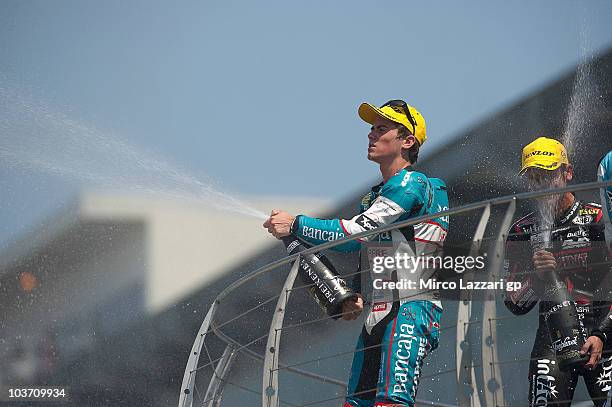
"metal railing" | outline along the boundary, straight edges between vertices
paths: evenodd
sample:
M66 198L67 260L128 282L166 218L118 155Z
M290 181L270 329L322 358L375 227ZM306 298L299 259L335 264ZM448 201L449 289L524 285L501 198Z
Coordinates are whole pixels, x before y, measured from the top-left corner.
M178 407L193 407L195 395L199 399L198 406L219 407L224 386L228 384L261 396L263 407L276 407L280 405L296 405L279 399L278 392L278 376L281 370L285 370L345 389L347 385L342 381L297 368L313 361L284 365L279 361L279 351L282 332L292 326L283 326L285 313L298 271L299 255L320 252L351 241L416 224L439 217L456 215L483 210L472 241L472 251L478 251L489 223L493 207L507 206L495 239L493 257L490 270L499 271L503 264L506 237L516 208L517 202L544 197L548 195L593 190L612 185L612 181L587 183L549 190L529 192L486 200L461 206L433 214L417 217L315 246L300 253L284 257L255 270L231 284L215 298L198 331L189 356L182 382ZM484 301L482 320L472 320L473 304L469 298L462 298L458 305L457 323L444 329L456 329L457 339L456 352L456 365L454 369L439 371L431 376L456 373L457 397L460 406L480 407L481 401L476 386L475 367L482 367L482 379L485 386L483 393L485 405L506 406L499 366L507 362L499 361L497 349L496 316L495 301ZM219 307L231 293L256 278L291 262L295 262L286 279L280 294L270 298L221 324L217 324L214 318ZM245 344L240 343L223 332L221 328L274 301L276 305L268 333ZM261 392L228 381L227 376L233 360L238 352L264 362ZM470 344L466 339L471 326L481 322L486 329L482 329L482 365L474 364ZM221 357L213 360L205 343L208 334L213 334L225 343L226 347ZM210 369L213 373L204 396L196 386L196 375L204 369ZM267 341L264 355L253 351L248 347L265 339ZM426 400L417 400L417 404L446 407L450 405ZM309 406L344 398L343 395L300 405ZM328 359L356 351L352 350L325 356L316 360ZM302 326L332 318L326 317L294 325ZM201 362L203 347L206 358Z

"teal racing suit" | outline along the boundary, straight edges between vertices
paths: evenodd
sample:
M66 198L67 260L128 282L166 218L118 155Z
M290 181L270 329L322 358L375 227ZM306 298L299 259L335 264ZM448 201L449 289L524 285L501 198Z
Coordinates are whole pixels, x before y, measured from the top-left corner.
M603 213L604 229L605 238L607 246L609 252L612 252L612 186L608 186L600 189L600 194ZM612 151L609 151L599 162L597 174L598 181L608 181L612 180ZM612 390L610 388L605 406L608 407L612 406ZM610 329L606 330L603 326L601 330L609 337L611 332ZM605 327L609 328L610 324ZM610 318L611 313L607 318Z
M448 217L439 217L434 219L336 246L335 250L346 252L361 250L370 262L370 271L374 285L371 304L355 353L345 406L383 406L393 404L413 406L416 395L421 367L425 356L438 346L439 325L442 309L436 290L421 288L421 281L426 281L434 277L436 270L422 266L396 267L375 270L371 263L382 257L434 255L440 251L448 231ZM325 220L299 215L294 222L292 232L301 239L316 245L412 218L435 213L448 209L448 199L445 183L441 180L427 177L422 173L403 168L387 181L376 186L362 199L361 213L351 219L337 219ZM392 289L383 287L382 282L403 282L402 287Z
M612 251L612 225L611 221L612 217L612 186L608 186L600 189L600 192L602 204L602 208L604 213L605 233L605 237L609 252ZM612 180L612 151L610 151L600 161L598 168L598 181L608 181Z

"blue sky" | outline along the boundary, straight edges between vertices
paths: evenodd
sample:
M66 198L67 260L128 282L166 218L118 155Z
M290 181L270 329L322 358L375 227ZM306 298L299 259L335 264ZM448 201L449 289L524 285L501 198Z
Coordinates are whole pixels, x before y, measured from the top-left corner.
M275 1L19 1L5 0L0 3L0 106L17 105L7 96L6 88L51 110L173 163L198 179L212 179L217 187L248 199L249 195L315 196L338 200L377 180L378 168L366 159L368 125L359 121L355 111L362 100L380 104L391 98L403 98L418 108L427 120L428 138L422 153L453 138L460 131L538 89L569 70L579 61L582 47L598 52L612 47L612 3L608 1L459 1L455 2ZM0 162L2 240L17 234L71 198L87 181L75 182L38 170ZM31 132L0 135L0 149L11 152L16 136L24 146L45 136ZM14 118L0 115L0 131L11 131ZM58 144L68 142L59 136Z

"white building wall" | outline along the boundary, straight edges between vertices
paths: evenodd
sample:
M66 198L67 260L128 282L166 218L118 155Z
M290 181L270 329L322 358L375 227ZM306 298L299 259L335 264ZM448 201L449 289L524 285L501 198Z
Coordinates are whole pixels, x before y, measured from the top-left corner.
M88 219L113 220L144 219L147 260L146 289L146 311L155 313L175 303L189 293L220 278L225 272L255 255L270 245L279 243L262 226L264 219L218 210L202 204L162 200L153 200L142 196L124 195L97 192L85 194L82 199L81 210L82 216ZM294 213L320 213L327 208L322 201L310 199L293 200L279 199L254 200L256 208L267 214L272 208L281 208Z

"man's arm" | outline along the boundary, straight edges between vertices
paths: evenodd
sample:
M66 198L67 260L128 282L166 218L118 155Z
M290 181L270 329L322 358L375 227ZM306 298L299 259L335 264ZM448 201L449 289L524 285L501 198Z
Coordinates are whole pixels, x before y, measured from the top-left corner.
M590 353L591 357L587 367L595 366L601 358L601 353L603 348L612 336L612 271L610 264L609 254L607 252L602 267L606 270L603 270L604 276L596 288L592 305L593 309L592 311L596 322L595 326L583 348L582 353Z
M264 225L276 238L293 234L303 240L315 245L341 239L347 236L375 229L379 227L391 224L404 215L413 213L414 209L422 206L422 200L415 194L402 189L398 186L390 186L381 190L381 194L366 211L349 219L320 219L301 215L294 217L283 211L274 210ZM362 242L376 238L371 236L364 239L357 239L335 247L337 251L349 252L359 250Z
M604 229L604 237L607 248L604 264L606 264L607 269L602 280L596 290L595 299L592 304L595 317L599 323L591 333L581 351L582 354L591 353L591 357L586 366L591 368L594 367L601 358L601 353L607 342L612 336L612 269L610 266L610 262L612 254L612 226L610 223L610 219L612 212L612 187L600 188L600 194L601 194ZM606 154L601 160L598 167L598 181L606 181L612 179L612 151Z
M274 209L269 217L263 225L276 238L281 238L292 234L309 243L316 245L331 241L338 240L346 236L340 225L341 219L332 219L328 220L308 217L304 215L293 216L285 211ZM330 250L344 252L350 252L358 250L361 247L359 242L352 241L341 245L336 246Z
M590 334L598 337L605 343L612 335L612 309L609 303L596 305L594 302L594 307L598 308L602 308L607 312L600 322L596 329Z
M313 244L319 244L352 235L368 231L391 224L401 217L414 212L415 208L419 208L424 204L417 194L402 189L399 185L387 185L381 190L381 194L366 211L349 219L338 219L324 220L301 215L296 220L294 227L294 233L299 237ZM361 243L375 239L375 235L352 241L338 247L341 251L352 251L360 248Z

